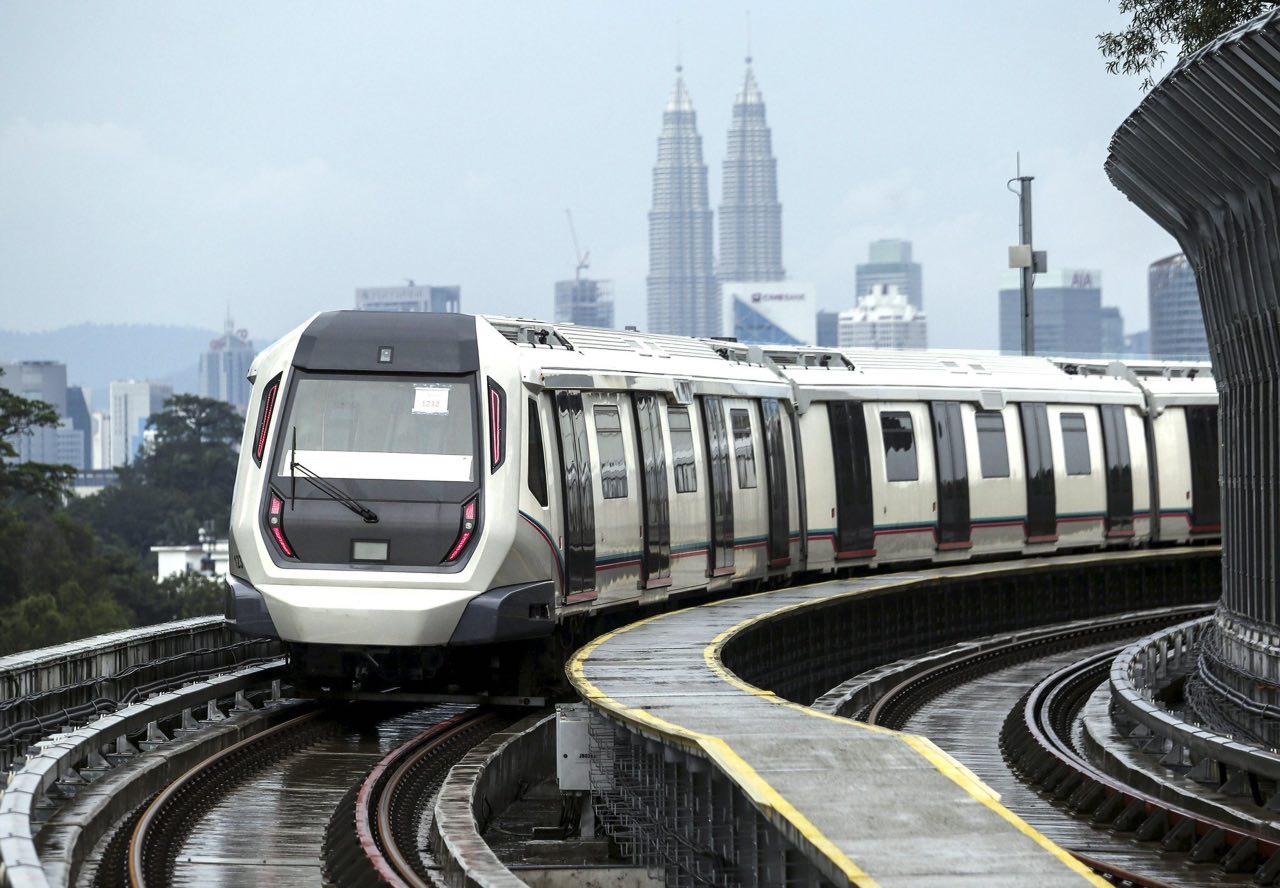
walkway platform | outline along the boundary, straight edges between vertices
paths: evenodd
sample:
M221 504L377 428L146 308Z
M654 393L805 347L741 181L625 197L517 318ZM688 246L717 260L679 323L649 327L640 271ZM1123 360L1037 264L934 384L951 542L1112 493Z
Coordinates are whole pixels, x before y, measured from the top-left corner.
M603 636L579 651L569 665L570 678L586 702L607 717L660 742L707 759L742 791L773 825L810 860L823 859L826 877L860 886L949 885L995 886L1108 884L1000 804L995 794L960 764L925 738L878 728L808 709L746 684L722 666L719 650L732 635L781 612L831 599L963 574L971 578L1009 570L1007 562L827 582L726 600L648 619Z

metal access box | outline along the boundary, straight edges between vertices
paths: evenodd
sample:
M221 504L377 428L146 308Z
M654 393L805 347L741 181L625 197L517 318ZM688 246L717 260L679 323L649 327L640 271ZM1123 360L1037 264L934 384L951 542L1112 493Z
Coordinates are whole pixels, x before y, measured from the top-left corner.
M557 779L560 792L590 792L590 766L592 757L589 746L589 712L585 704L557 705L556 742Z

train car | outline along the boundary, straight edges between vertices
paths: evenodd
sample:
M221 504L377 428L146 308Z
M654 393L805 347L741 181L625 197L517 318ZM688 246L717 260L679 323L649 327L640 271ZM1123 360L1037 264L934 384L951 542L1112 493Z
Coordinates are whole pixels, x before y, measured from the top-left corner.
M525 668L516 662L577 615L642 606L685 595L754 589L853 568L1210 539L1217 534L1215 400L1207 365L1143 365L952 354L750 347L734 343L462 315L339 311L319 314L260 354L251 369L253 385L233 502L227 615L237 630L284 639L301 674L331 686L428 680L442 687L493 687Z

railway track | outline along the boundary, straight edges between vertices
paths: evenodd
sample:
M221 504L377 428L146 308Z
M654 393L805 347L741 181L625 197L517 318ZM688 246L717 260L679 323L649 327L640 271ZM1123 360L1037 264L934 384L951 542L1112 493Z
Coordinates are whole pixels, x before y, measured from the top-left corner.
M467 712L431 727L381 760L358 786L348 793L333 816L325 838L325 882L342 885L432 886L432 866L425 853L431 806L425 802L433 797L453 764L480 741L511 722L509 718L491 707Z
M1053 673L1028 691L1006 718L1001 733L1001 748L1012 768L1027 782L1078 817L1088 819L1093 825L1149 843L1154 851L1183 855L1190 863L1215 864L1226 873L1251 875L1255 885L1275 885L1280 879L1280 834L1256 831L1229 824L1125 784L1094 766L1074 745L1071 732L1081 708L1106 675L1119 649L1085 658Z
M314 710L236 744L200 762L135 811L106 846L93 878L96 886L236 885L248 878L280 884L314 884L322 875L329 884L431 885L429 860L424 857L432 796L452 765L474 745L510 721L499 709L452 706L394 707L351 704Z
M1052 674L1023 695L1011 711L1000 733L1001 749L1014 772L1057 803L1081 793L1076 803L1095 811L1106 791L1100 787L1087 791L1085 771L1095 773L1117 793L1131 799L1135 792L1094 769L1075 746L1071 735L1082 707L1106 676L1112 661L1123 647L1096 648L1109 642L1129 639L1170 623L1191 619L1207 610L1195 605L1125 615L1083 627L1041 630L978 651L966 651L906 677L861 712L864 721L896 729L908 729L913 717L932 702L964 685L1015 667L1025 669L1044 658L1058 658L1075 649L1093 648L1094 653L1064 668L1055 668ZM1114 884L1152 888L1166 888L1174 884L1095 855L1072 849L1077 858ZM1205 825L1198 834L1210 837L1199 855L1187 855L1191 862L1226 861L1230 832L1214 833L1222 824ZM1110 816L1137 838L1148 838L1163 821L1158 815L1143 833L1108 809L1103 817ZM1262 861L1256 858L1222 866L1226 873L1241 873L1251 862L1256 870ZM1241 846L1241 854L1256 853L1271 839L1254 835L1252 844ZM1178 819L1171 806L1150 798L1166 811L1165 818ZM1009 751L1016 746L1028 763L1024 767ZM1017 723L1030 722L1030 730L1015 734ZM1172 850L1185 843L1185 835L1167 849ZM1157 808L1151 807L1142 819L1152 816ZM1135 808L1128 819L1137 817Z
M974 651L966 651L923 670L908 675L858 714L859 720L901 731L913 715L931 700L977 677L1017 663L1041 658L1051 653L1085 647L1106 641L1131 638L1174 622L1191 619L1209 613L1212 608L1194 605L1151 610L1095 620L1086 625L1075 625L1065 630L1060 627L1031 631L999 644Z

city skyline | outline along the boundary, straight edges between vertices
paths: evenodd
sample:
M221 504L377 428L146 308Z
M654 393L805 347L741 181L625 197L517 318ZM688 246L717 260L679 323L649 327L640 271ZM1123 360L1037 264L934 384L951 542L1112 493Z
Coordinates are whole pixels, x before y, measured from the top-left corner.
M573 6L551 12L507 6L485 15L437 6L307 14L289 4L257 11L252 21L157 6L120 14L13 5L0 12L0 198L0 289L11 330L49 330L78 320L192 322L215 330L227 298L244 324L268 341L318 310L346 307L353 286L410 276L460 283L468 291L468 311L510 314L531 303L551 315L550 284L572 276L573 256L559 218L572 205L595 274L615 281L618 326L645 322L643 303L654 108L669 91L678 16L686 82L698 99L707 165L721 164L746 41L742 10L718 5L690 10L671 4L642 12ZM1016 241L1016 201L1003 190L1017 151L1036 182L1036 239L1063 265L1103 268L1125 317L1138 318L1146 300L1146 265L1177 247L1111 188L1100 170L1110 132L1140 98L1136 80L1106 76L1093 36L1121 22L1110 2L1073 5L994 3L976 10L909 2L888 9L756 12L755 70L764 76L787 219L787 273L816 284L819 308L843 309L867 242L888 236L911 239L932 270L929 312L938 347L996 348L996 292L1008 243ZM903 70L884 34L907 31L930 67ZM1053 108L1033 128L992 125L1018 107ZM718 175L709 182L712 207L723 202ZM550 42L566 51L552 63L541 49ZM287 47L269 35L295 33Z

